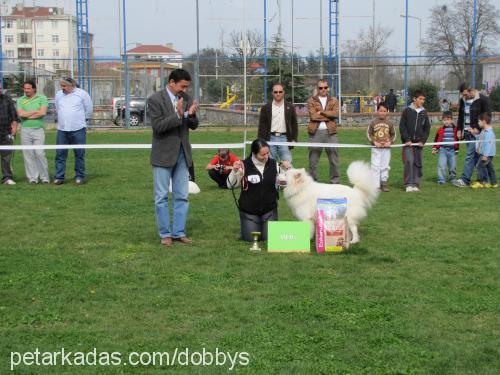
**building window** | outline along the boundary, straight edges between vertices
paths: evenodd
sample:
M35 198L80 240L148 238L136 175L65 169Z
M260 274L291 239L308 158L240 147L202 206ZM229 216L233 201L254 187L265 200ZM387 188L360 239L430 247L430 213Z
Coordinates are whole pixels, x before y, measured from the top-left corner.
M14 43L14 36L12 35L5 35L5 43Z
M35 27L38 29L43 29L44 22L42 21L36 21L35 23Z
M37 49L37 57L44 57L44 50L42 49Z
M40 64L37 66L41 69L45 69L45 64Z
M42 34L37 34L36 37L36 41L39 42L44 42L44 35Z
M5 28L8 29L12 29L13 27L13 22L12 20L9 20L5 21Z
M52 35L52 42L55 43L59 43L59 36L57 35Z
M5 53L7 58L14 58L14 51L12 50L6 50Z
M26 19L18 19L17 21L17 25L18 29L31 29L31 27L30 20Z
M51 23L52 30L53 29L57 29L58 25L58 22L56 20L52 20Z
M26 44L30 43L30 41L27 33L19 33L18 36L18 43L22 44Z
M60 64L55 63L56 64L53 64L54 71L55 70L59 70L60 68Z
M59 49L53 49L52 52L52 56L55 57L59 57Z

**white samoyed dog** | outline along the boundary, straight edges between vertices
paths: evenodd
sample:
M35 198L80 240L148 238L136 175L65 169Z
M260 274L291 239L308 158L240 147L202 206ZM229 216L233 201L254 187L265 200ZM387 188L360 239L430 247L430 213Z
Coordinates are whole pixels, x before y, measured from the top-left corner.
M373 205L377 198L379 193L379 189L376 183L369 164L361 161L354 161L348 166L347 173L349 180L353 187L339 184L328 184L315 182L311 176L303 169L291 169L281 174L278 178L280 185L287 185L284 189L284 196L288 204L296 218L303 221L308 220L311 222L311 239L314 236L315 230L317 203L317 199L347 198L347 210L346 214L351 235L351 243L356 243L360 240L357 227L361 220L367 216L368 209Z

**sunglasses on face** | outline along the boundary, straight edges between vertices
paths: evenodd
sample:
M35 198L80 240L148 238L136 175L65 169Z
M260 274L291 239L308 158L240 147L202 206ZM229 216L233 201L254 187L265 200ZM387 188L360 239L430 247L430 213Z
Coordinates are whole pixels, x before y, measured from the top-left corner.
M282 91L273 91L274 94L281 94L284 92Z
M318 87L319 90L324 90L328 89L328 86L324 87Z

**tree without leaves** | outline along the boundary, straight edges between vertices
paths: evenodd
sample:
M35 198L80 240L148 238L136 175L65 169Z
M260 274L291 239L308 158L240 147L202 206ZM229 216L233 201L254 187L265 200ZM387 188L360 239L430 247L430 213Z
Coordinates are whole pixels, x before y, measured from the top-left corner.
M343 91L350 93L358 91L366 92L371 91L375 93L382 90L387 89L386 85L398 79L390 75L389 69L385 66L389 60L383 59L377 59L377 56L387 55L389 51L386 48L387 39L392 35L393 30L379 25L374 28L370 26L368 29L360 31L356 40L345 44L343 54L354 58L347 60L343 63L344 67L355 68L347 70L342 73ZM372 56L369 58L355 58L357 56ZM371 68L376 70L368 70L364 68Z
M443 5L439 5L432 8L430 26L428 30L428 38L424 44L427 54L432 55L431 63L443 62L451 63L452 73L460 82L465 81L471 76L471 67L473 47L473 2L469 0L458 0L450 7ZM477 0L476 33L476 55L486 54L490 52L490 48L495 45L495 41L500 35L500 28L497 22L500 13L489 0Z

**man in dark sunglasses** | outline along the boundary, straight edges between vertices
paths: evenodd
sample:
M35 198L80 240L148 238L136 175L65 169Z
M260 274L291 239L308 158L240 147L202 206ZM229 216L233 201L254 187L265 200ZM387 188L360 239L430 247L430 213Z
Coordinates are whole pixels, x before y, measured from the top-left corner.
M327 80L319 79L316 85L317 94L312 96L308 101L308 108L310 119L308 127L309 138L309 142L318 143L338 143L337 134L337 126L336 122L339 115L339 103L336 98L328 95L329 86ZM339 161L338 148L325 147L329 162L330 167L329 180L331 184L338 184L340 180ZM311 147L309 150L309 158L310 174L317 181L317 165L324 147Z
M294 105L288 102L283 98L285 97L284 86L280 83L273 84L272 93L273 99L261 108L260 113L258 131L258 137L271 142L296 142L298 138L298 126L296 112ZM291 146L279 145L270 145L270 150L271 158L279 162L288 161L291 165L292 161Z

